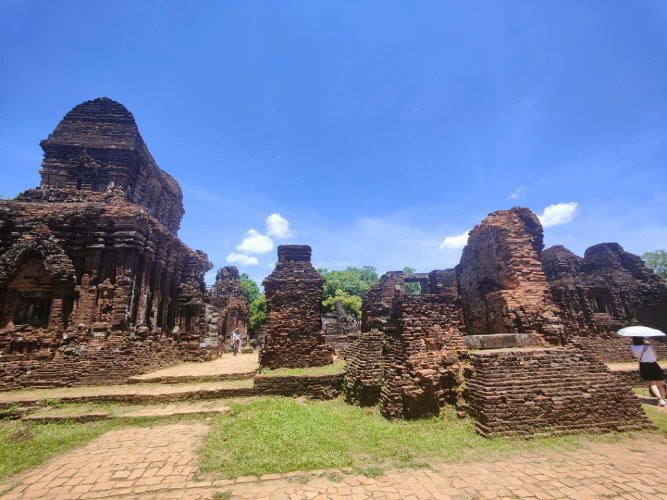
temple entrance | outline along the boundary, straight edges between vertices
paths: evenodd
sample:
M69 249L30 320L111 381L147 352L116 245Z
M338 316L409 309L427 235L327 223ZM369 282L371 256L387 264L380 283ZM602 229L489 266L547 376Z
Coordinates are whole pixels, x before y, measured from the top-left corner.
M14 324L19 325L27 324L35 327L47 327L52 297L51 292L39 291L25 291L19 293L18 302L16 310Z
M8 285L3 317L3 327L12 324L16 326L25 325L37 328L48 328L55 287L50 275L46 269L40 256L34 255L27 258L19 268Z

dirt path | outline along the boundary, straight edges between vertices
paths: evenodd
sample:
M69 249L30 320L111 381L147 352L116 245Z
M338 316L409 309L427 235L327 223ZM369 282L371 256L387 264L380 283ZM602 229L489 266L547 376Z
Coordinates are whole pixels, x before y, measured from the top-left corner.
M132 377L133 380L149 381L167 378L199 378L204 377L227 376L237 374L245 374L255 372L259 369L258 352L241 354L235 356L231 353L226 353L222 356L212 361L184 363L171 367Z

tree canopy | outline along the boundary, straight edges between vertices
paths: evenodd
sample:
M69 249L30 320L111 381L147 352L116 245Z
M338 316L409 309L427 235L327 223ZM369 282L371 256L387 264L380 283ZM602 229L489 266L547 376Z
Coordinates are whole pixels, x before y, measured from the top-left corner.
M361 305L363 295L373 286L379 282L379 278L376 268L369 266L364 266L360 268L356 267L348 267L342 271L335 270L331 271L321 268L317 270L325 279L323 290L324 294L323 305L325 311L331 311L336 300L340 300L348 314L353 314L358 318L361 314Z
M260 329L265 325L267 316L267 305L264 293L258 295L254 301L250 303L249 310L249 314L250 326L252 331L256 331Z
M247 273L242 273L240 277L241 285L243 286L248 304L252 304L260 295L260 289L257 283L249 277Z
M241 284L244 289L246 298L249 305L249 317L250 327L252 331L256 331L262 327L266 322L267 310L265 295L261 293L259 285L249 277L247 273L242 273L240 278Z
M419 283L406 283L405 288L406 294L411 295L419 295L421 292L421 288ZM414 268L406 266L403 270L405 275L411 274L415 272Z
M647 266L651 269L659 276L664 280L667 280L667 251L663 250L656 250L656 251L644 253L641 257L645 262Z
M336 291L334 296L329 296L324 299L322 304L326 312L333 310L336 301L340 301L344 308L347 314L353 315L358 318L361 316L362 298L356 295L351 295L340 289Z
M335 296L336 290L340 290L350 295L362 296L373 286L379 282L379 278L376 268L369 266L359 267L348 267L343 271L339 271L335 270L331 271L321 268L317 270L325 279L324 288L324 294L325 298Z

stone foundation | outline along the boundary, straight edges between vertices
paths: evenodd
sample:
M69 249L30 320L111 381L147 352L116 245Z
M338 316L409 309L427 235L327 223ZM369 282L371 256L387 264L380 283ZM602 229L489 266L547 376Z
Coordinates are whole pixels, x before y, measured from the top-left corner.
M259 374L254 377L254 395L304 396L315 399L332 399L338 397L341 391L343 380L343 373L338 374L315 376L270 376Z
M83 343L78 342L60 347L53 352L48 350L35 351L28 354L6 355L2 356L2 369L0 377L0 390L7 390L23 388L42 388L84 385L103 385L111 383L125 383L128 377L174 364L189 357L187 352L183 352L183 346L171 339L161 338L146 339L128 338L128 332L113 332L108 337Z
M615 377L601 361L593 355L571 348L553 348L547 349L525 349L491 350L470 353L471 370L466 372L466 388L470 415L474 418L477 432L486 437L517 435L527 436L556 435L580 432L602 432L646 429L651 426L631 388Z

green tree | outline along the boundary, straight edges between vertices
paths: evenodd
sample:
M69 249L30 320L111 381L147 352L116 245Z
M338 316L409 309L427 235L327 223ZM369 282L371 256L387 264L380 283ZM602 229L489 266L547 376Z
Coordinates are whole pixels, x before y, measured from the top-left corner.
M325 278L324 289L324 297L334 297L337 290L341 290L350 295L362 296L373 286L379 282L379 277L375 268L371 266L365 266L361 268L353 267L349 267L342 271L330 271L326 269L318 269L318 272Z
M336 300L340 300L348 314L353 314L357 317L360 317L362 300L363 295L373 286L379 282L379 278L376 268L369 266L364 266L360 268L356 267L348 267L342 271L335 270L331 271L321 268L317 270L324 278L325 282L323 286L323 307L325 311L331 311Z
M406 294L411 295L419 295L421 292L421 288L419 283L406 283L405 286ZM411 274L415 272L415 269L410 267L406 266L403 270L405 275Z
M351 314L358 318L361 316L362 298L356 295L351 295L342 290L336 290L335 294L324 299L322 304L325 311L333 311L334 305L336 301L340 301L342 304L347 314Z
M659 276L664 280L667 280L667 252L664 250L658 250L651 252L647 252L642 255L642 258L645 262L647 266L651 269Z
M266 301L265 294L261 293L250 304L249 309L250 328L255 332L265 325L267 317L267 305Z
M252 304L260 295L260 289L257 283L249 277L247 273L242 273L240 279L242 287L243 286L248 303L248 304Z

